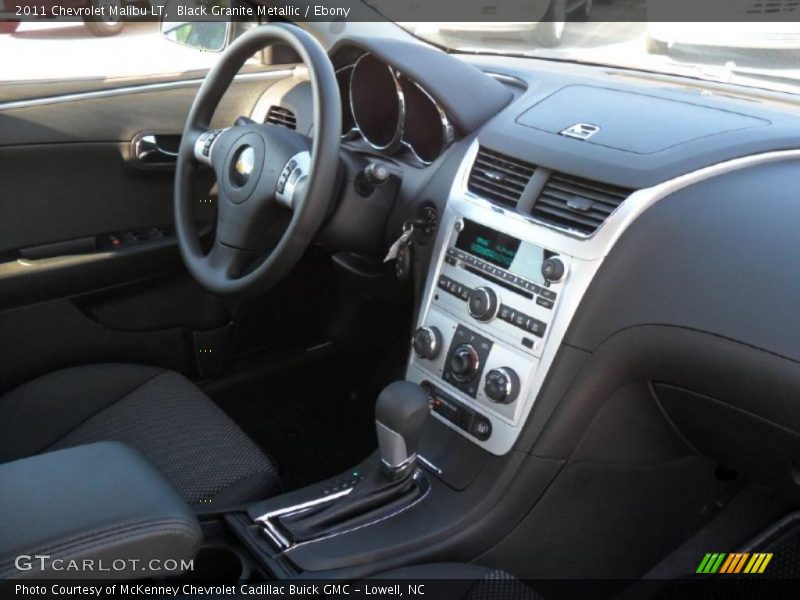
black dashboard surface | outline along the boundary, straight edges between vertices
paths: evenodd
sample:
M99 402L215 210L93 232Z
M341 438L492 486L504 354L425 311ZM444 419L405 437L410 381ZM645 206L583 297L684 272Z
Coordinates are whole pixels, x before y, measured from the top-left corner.
M598 128L585 142L637 154L650 154L710 136L770 125L769 120L684 100L670 99L651 94L626 91L592 85L567 85L533 106L517 117L517 123L552 134L559 135L575 124L577 118ZM665 120L670 123L678 123L679 127L665 126Z
M712 333L800 362L800 346L797 335L800 330L800 263L796 258L800 242L798 227L800 208L796 191L800 160L786 160L730 172L683 189L649 207L624 233L596 275L566 337L567 343L591 351L617 332L642 324L669 325Z
M519 79L527 85L527 91L480 130L479 141L486 146L532 164L606 183L634 189L649 187L698 169L731 159L771 151L797 148L800 143L800 111L793 101L766 102L733 88L712 93L696 82L676 79L669 83L637 77L618 69L508 57L466 56L467 60L489 72ZM567 90L572 86L590 87L596 96L591 104L589 98L560 103L533 126L524 125L536 114L527 112L560 91ZM554 133L561 123L601 125L601 130L591 140L578 140ZM699 114L709 119L705 131L697 132ZM651 138L650 143L640 139L645 132ZM648 125L644 132L641 123L646 121Z

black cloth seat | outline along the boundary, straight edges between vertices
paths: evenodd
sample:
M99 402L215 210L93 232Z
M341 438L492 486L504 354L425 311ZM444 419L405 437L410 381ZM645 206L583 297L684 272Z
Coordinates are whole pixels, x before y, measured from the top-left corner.
M193 384L177 373L150 366L122 364L100 364L56 371L21 386L0 398L0 463L58 449L105 440L122 442L138 449L169 478L188 503L198 507L229 506L274 494L279 488L277 469L269 459L231 419Z

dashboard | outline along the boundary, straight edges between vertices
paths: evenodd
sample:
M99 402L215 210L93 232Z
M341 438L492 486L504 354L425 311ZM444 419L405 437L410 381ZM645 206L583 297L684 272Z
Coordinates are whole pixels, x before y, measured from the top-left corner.
M344 40L331 50L344 108L344 148L394 166L402 184L385 223L385 249L425 204L438 212L437 228L431 238L415 245L416 312L405 377L428 388L439 424L497 457L543 443L539 433L558 430L551 420L561 414L571 433L609 393L631 381L651 380L654 390L681 388L782 428L800 431L800 405L783 399L800 394L800 347L788 332L800 332L800 264L795 259L799 208L790 183L800 172L800 108L793 98L761 95L736 88L590 66L509 57L451 56L418 44L399 49L397 40ZM742 461L744 453L729 457L730 422L696 401L679 405L665 397L661 408L691 442L710 455L725 455L728 465ZM619 340L640 331L656 337L619 349L600 366L570 372L564 356L578 353L590 366ZM766 458L789 465L793 444L758 451ZM772 376L751 367L762 360L775 360ZM547 394L553 380L563 383L560 395ZM750 434L745 426L734 431L740 440ZM717 358L698 349L717 348Z

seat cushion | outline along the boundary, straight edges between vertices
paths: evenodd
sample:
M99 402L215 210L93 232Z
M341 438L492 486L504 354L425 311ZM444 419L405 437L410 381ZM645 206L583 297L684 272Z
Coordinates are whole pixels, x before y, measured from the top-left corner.
M416 581L447 580L440 586L434 582L426 586L426 594L432 595L441 600L544 600L544 597L520 580L504 571L465 563L431 563L400 568L377 575L372 579L408 579Z
M188 503L201 507L231 505L270 495L278 489L277 470L270 460L226 414L187 379L177 373L147 366L119 364L105 364L73 368L52 373L22 386L0 398L0 461L6 461L47 451L105 440L122 442L138 449L166 475Z

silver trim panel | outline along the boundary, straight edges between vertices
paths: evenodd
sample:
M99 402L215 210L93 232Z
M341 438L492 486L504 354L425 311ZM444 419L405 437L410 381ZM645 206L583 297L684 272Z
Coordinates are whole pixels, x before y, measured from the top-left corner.
M567 330L585 293L605 258L628 227L646 210L660 200L685 187L730 172L756 165L793 159L800 160L800 150L776 151L735 159L700 169L657 185L633 192L591 237L577 238L555 229L533 222L527 217L513 211L501 210L491 203L468 192L467 181L479 146L476 139L470 146L453 182L434 247L432 263L423 292L423 302L416 326L425 326L437 313L433 300L446 251L461 219L468 218L528 242L559 253L569 267L559 294L559 306L548 328L548 333L540 352L535 352L540 362L527 378L520 372L521 392L515 404L519 406L512 419L502 416L443 381L431 365L421 360L410 350L406 379L417 382L427 379L488 419L492 425L492 436L486 441L478 440L434 412L434 417L495 455L502 455L510 451L529 416ZM486 331L463 310L457 318L469 327L485 335Z
M121 95L195 87L199 86L204 82L203 77L178 81L153 83L146 83L100 90L96 90L58 95L41 98L36 98L0 103L0 111L11 110L69 102L107 98ZM280 70L240 74L235 77L233 82L278 79L292 76L293 70L282 69Z
M273 524L272 519L285 515L301 513L314 507L330 503L351 493L354 488L349 488L336 493L321 497L299 504L273 510L258 517L254 520L263 527L262 531L275 543L277 548L283 553L287 553L296 548L301 546L315 543L343 535L383 522L409 510L420 503L429 495L431 489L430 482L417 470L412 477L419 487L420 495L407 505L401 507L390 513L376 519L351 528L333 533L320 535L320 537L297 543L287 540Z

